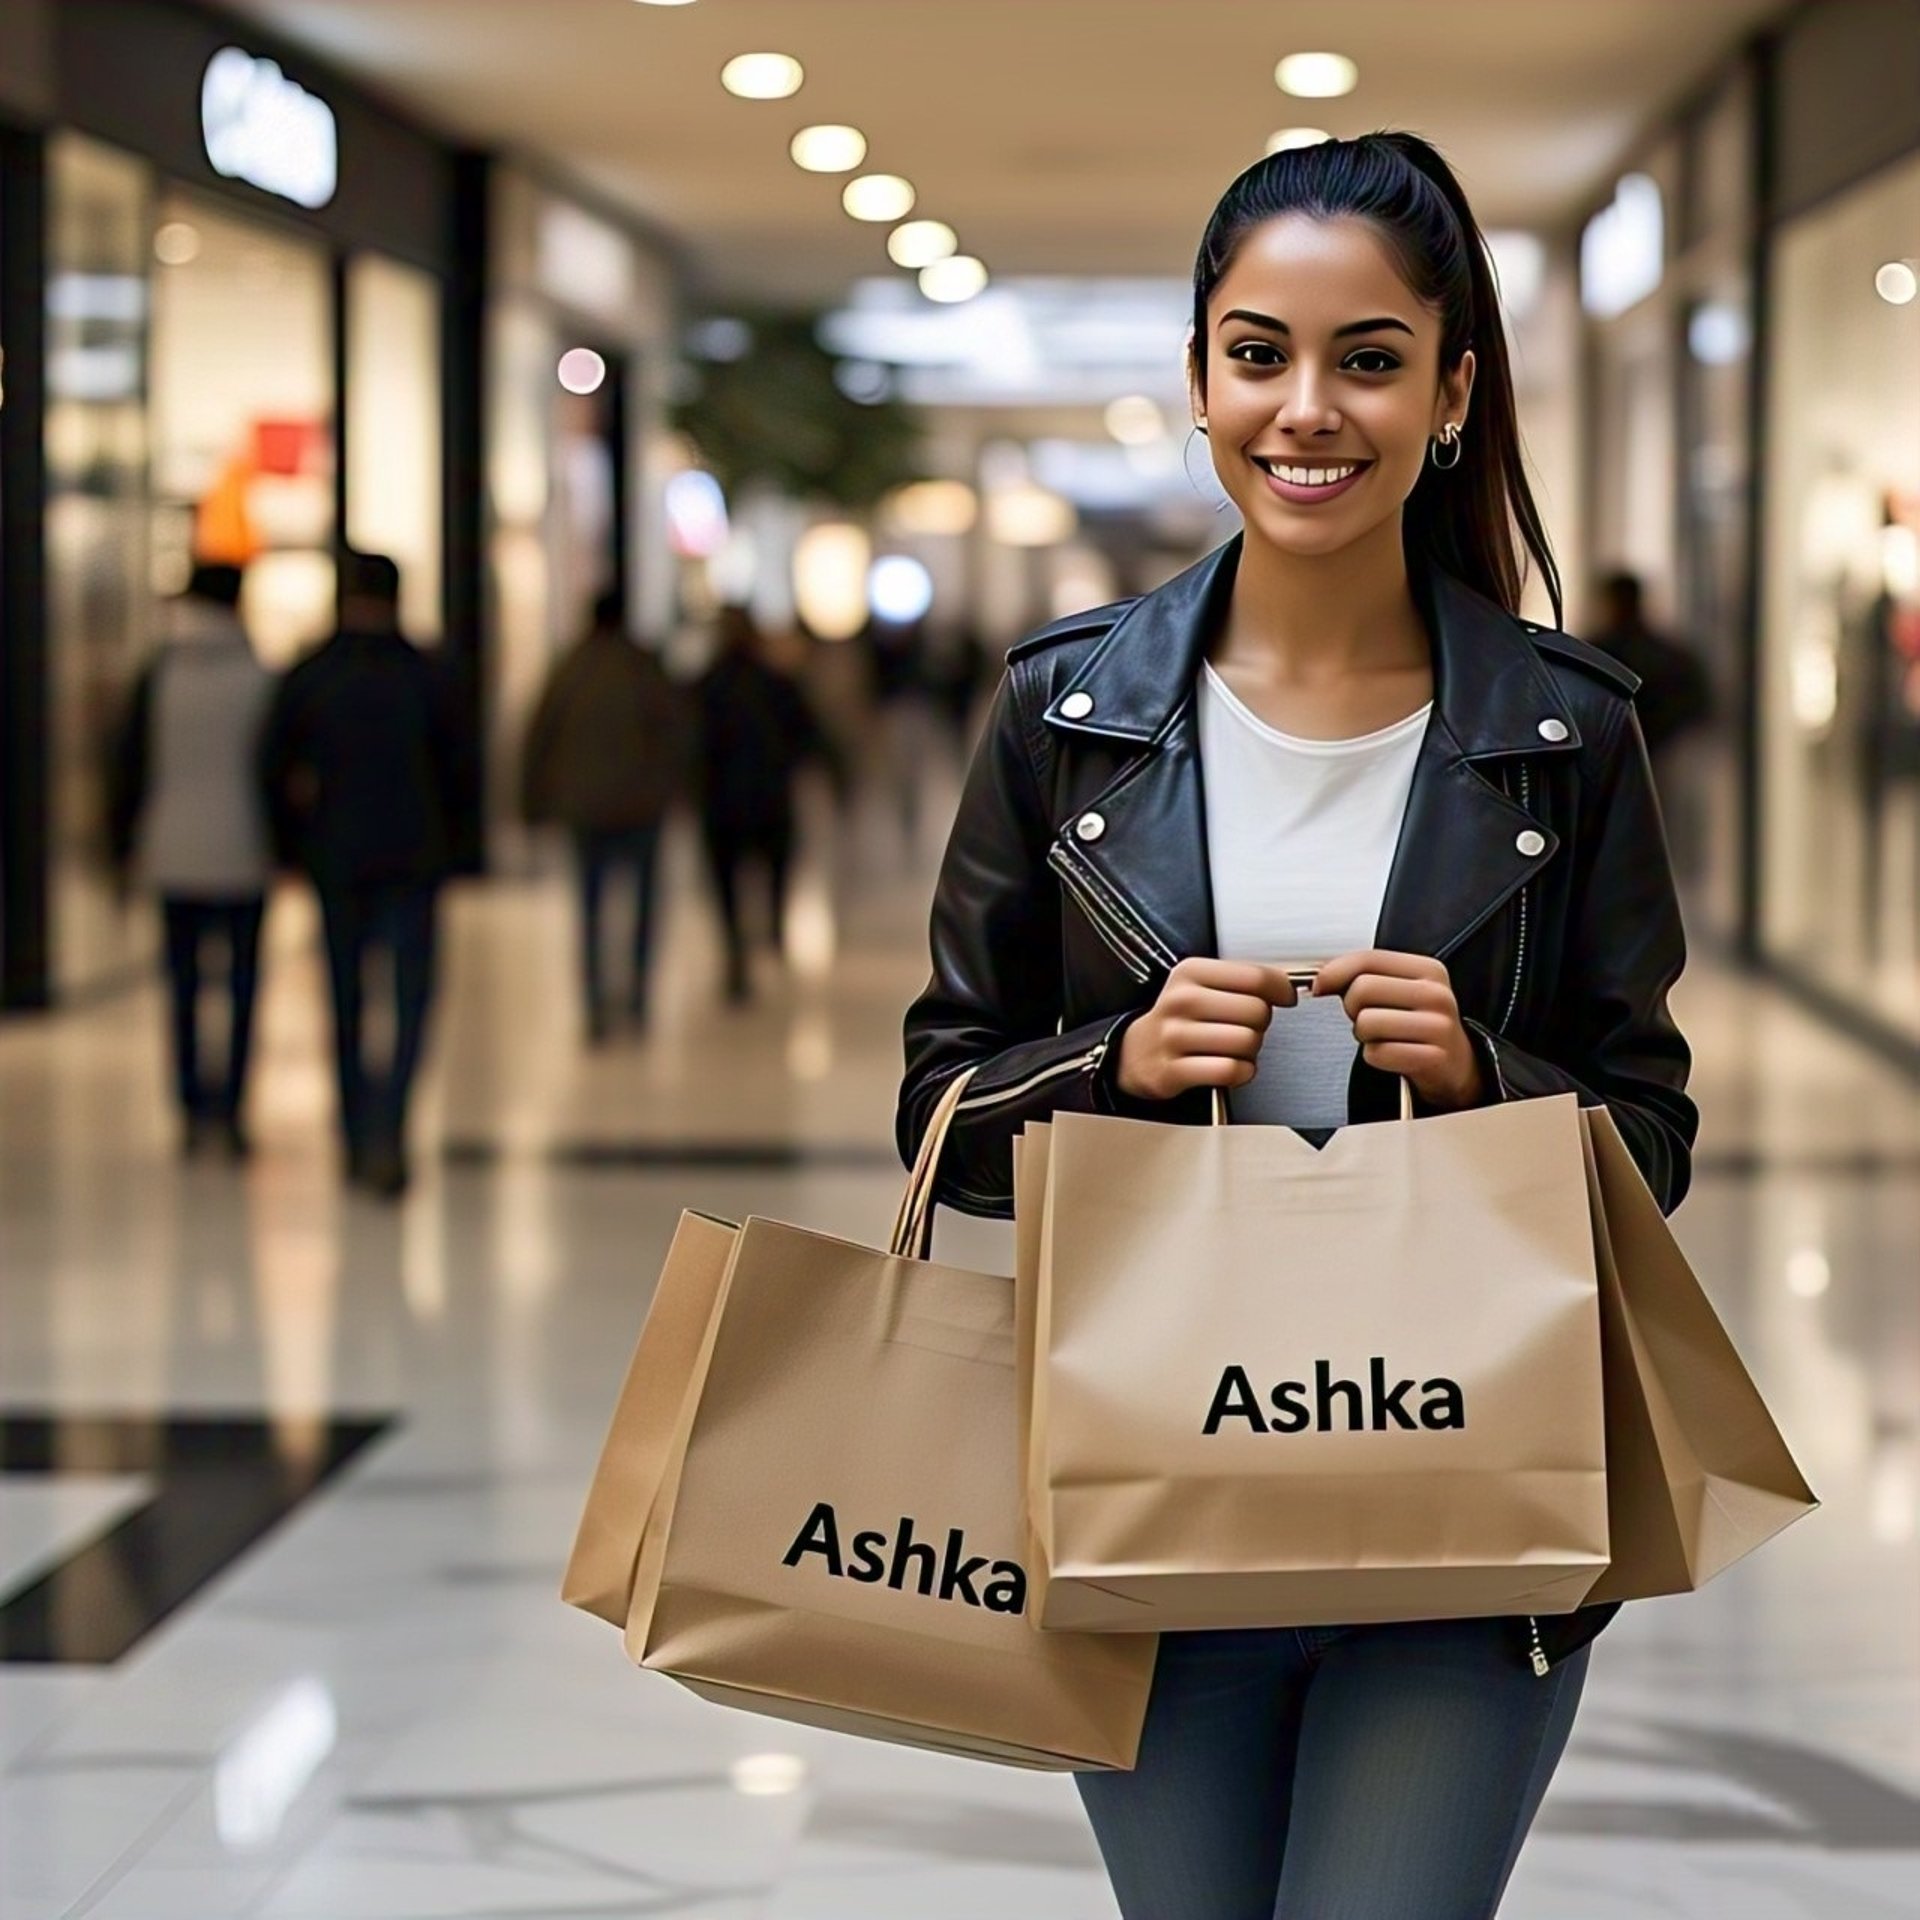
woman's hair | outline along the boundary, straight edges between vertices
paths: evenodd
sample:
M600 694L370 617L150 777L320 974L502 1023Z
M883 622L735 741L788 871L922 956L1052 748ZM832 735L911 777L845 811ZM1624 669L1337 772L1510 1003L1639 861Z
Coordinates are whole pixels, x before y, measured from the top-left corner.
M1247 235L1267 220L1290 214L1367 220L1379 234L1412 292L1441 318L1440 366L1452 369L1470 347L1477 358L1470 424L1462 433L1459 463L1446 471L1426 465L1404 509L1403 535L1408 558L1429 561L1516 613L1524 581L1521 546L1540 572L1558 620L1563 617L1560 577L1525 473L1505 331L1490 254L1459 181L1435 147L1410 132L1385 131L1271 154L1248 168L1225 190L1207 225L1194 266L1193 376L1204 398L1207 367L1208 302Z

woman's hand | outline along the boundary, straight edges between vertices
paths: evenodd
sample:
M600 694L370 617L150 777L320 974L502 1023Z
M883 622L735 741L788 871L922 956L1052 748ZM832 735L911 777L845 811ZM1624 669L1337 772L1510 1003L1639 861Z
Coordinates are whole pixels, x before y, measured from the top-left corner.
M1462 1021L1445 964L1423 955L1376 949L1351 953L1326 963L1315 978L1313 997L1339 994L1367 1064L1407 1079L1429 1107L1452 1111L1479 1105L1486 1091L1477 1056Z
M1298 994L1282 967L1196 956L1180 961L1169 974L1153 1007L1130 1023L1123 1034L1115 1080L1121 1091L1140 1100L1168 1100L1197 1087L1234 1088L1253 1079L1257 1058L1275 1007L1295 1006Z

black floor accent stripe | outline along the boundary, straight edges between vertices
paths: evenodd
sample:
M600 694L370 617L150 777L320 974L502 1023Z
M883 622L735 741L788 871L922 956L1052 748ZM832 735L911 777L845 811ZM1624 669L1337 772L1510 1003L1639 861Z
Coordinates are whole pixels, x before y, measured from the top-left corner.
M102 1664L114 1662L267 1533L393 1423L387 1419L266 1421L252 1416L71 1416L34 1413L0 1415L0 1474L140 1474L154 1481L152 1498L45 1574L0 1601L0 1662Z
M890 1147L857 1143L807 1145L785 1142L597 1140L555 1143L534 1156L547 1164L578 1169L659 1169L787 1171L817 1168L904 1173L899 1159ZM489 1167L513 1156L497 1143L478 1139L453 1140L444 1145L443 1157L450 1165Z

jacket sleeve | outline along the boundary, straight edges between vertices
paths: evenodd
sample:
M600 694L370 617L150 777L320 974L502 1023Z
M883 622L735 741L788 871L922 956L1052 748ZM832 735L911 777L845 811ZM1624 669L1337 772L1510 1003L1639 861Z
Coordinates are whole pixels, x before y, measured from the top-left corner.
M1023 1125L1062 1110L1113 1111L1102 1068L1109 1042L1131 1013L1062 1031L1061 897L1045 860L1053 829L1036 773L1032 725L1023 713L1014 675L1004 677L970 769L936 888L931 925L932 979L905 1016L905 1068L895 1131L903 1160L910 1165L942 1089L955 1073L972 1066L976 1073L950 1133L934 1196L939 1202L973 1213L1006 1218L1012 1211L1012 1140Z
M1564 977L1557 987L1558 1004L1567 1010L1550 1061L1468 1021L1493 1098L1507 1100L1574 1092L1582 1105L1606 1105L1663 1212L1672 1213L1687 1192L1699 1115L1686 1090L1691 1052L1668 1010L1668 992L1685 964L1685 939L1656 795L1638 719L1630 702L1622 700L1599 750L1600 773L1583 800Z

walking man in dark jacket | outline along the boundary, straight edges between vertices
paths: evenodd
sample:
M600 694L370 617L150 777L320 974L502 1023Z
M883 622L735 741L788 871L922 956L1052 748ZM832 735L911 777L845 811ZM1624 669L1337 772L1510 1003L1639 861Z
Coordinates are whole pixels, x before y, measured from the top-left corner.
M340 1113L349 1177L387 1198L406 1187L405 1122L409 1092L419 1062L434 984L437 891L449 872L454 815L465 786L464 740L443 669L402 637L397 627L398 569L386 555L347 553L342 562L341 631L290 670L269 715L261 766L279 849L312 878L321 906L332 988ZM385 954L394 1002L391 1055L377 1068L365 1059L364 1031L369 962Z
M612 1010L603 961L602 910L607 881L622 871L630 873L635 901L631 973L624 998L634 1025L645 1023L655 915L655 877L661 826L687 775L691 713L654 652L635 644L624 631L621 599L616 591L597 603L592 628L556 665L538 703L526 737L522 769L522 808L529 825L562 825L572 836L579 887L583 993L588 1039L598 1045L611 1031Z
M751 998L751 979L739 884L742 866L757 859L765 868L772 946L780 950L794 833L794 780L803 762L815 758L839 775L839 760L800 688L763 659L759 634L744 607L726 606L720 612L717 657L696 685L701 751L702 830L721 914L726 948L725 997L736 1005Z

